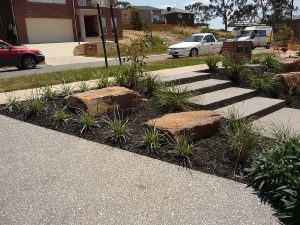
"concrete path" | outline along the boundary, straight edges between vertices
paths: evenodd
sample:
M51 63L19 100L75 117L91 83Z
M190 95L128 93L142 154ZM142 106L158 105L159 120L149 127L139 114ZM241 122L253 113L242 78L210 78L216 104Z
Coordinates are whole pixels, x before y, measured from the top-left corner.
M191 174L175 165L95 143L11 119L0 115L0 140L1 144L0 153L0 194L0 223L29 225L42 224L98 224L113 225L120 224L129 225L133 224L140 225L146 224L157 225L167 224L174 225L185 225L189 224L202 225L274 225L279 224L273 216L271 208L267 205L263 205L258 197L252 193L252 189L247 187L243 184L195 171Z

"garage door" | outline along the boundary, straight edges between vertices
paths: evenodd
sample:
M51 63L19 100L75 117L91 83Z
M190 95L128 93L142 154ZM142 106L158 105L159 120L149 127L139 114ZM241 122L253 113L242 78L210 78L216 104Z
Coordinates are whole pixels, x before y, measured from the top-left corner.
M67 42L74 41L73 31L72 24L72 20L70 19L61 19L41 18L27 18L25 19L26 23L27 31L29 42L30 43L46 43Z

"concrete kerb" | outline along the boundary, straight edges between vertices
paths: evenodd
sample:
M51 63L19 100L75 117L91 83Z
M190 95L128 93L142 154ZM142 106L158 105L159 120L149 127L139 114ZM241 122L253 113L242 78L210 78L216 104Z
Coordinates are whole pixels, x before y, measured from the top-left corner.
M16 97L18 101L24 101L33 96L41 96L44 87L41 87L37 88L8 92L0 93L0 104L5 104L9 96L11 96ZM202 64L200 65L183 67L177 68L160 70L151 72L152 76L167 76L175 74L195 71L208 68L206 67L207 66ZM66 83L65 85L69 86L71 88L75 91L78 91L80 88L80 84L84 81L77 81L79 82ZM90 90L97 87L97 80L95 79L96 80L91 80L85 81ZM56 85L50 86L50 87L52 91L60 91L62 88L62 84L58 84L60 85ZM108 81L113 81L114 78L110 77Z

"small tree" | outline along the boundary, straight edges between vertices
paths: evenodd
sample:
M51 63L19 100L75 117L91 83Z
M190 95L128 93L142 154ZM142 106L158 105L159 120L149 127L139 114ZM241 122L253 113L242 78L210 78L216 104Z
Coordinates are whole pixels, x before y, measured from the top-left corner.
M143 28L143 23L139 10L136 8L131 8L130 13L130 22L134 30L142 30Z

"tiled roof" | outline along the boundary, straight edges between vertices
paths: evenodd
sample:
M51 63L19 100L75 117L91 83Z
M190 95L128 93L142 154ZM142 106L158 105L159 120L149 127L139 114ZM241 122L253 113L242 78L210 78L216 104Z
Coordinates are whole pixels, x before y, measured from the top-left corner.
M151 11L152 10L158 10L162 11L162 9L157 8L150 6L131 6L134 7L140 10L146 10L144 11L149 10Z

